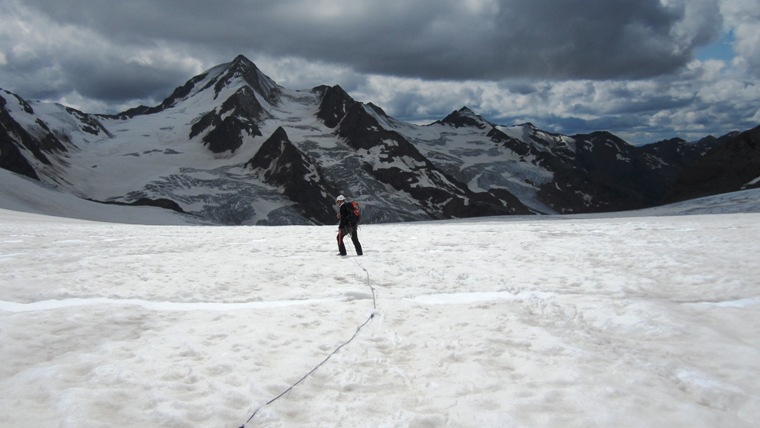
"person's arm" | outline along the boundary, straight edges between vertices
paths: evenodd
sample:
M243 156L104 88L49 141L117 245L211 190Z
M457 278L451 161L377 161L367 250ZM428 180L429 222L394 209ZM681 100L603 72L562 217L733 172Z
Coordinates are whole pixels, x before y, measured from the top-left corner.
M342 228L346 226L346 224L348 216L348 208L346 203L345 203L340 206L339 211L339 216L340 220L339 224L339 228Z

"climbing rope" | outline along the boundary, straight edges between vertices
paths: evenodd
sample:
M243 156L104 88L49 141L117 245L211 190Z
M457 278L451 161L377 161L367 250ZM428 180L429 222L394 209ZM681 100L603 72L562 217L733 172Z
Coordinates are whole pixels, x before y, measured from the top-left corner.
M373 312L365 322L358 327L352 337L347 341L341 344L321 362L300 379L277 396L255 410L246 422L246 423L250 422L253 418L262 408L271 404L289 392L294 388L305 380L326 362L343 347L352 342L362 328L368 324L374 317L375 313ZM245 428L245 424L244 424L239 428Z
M357 259L354 259L356 263L366 274L367 281L367 285L370 289L372 293L373 305L373 309L377 309L376 302L375 290L373 286L371 285L368 271L362 266L359 263Z
M281 393L256 409L244 424L239 428L245 428L245 424L249 423L263 407L266 407L285 395L305 380L324 364L334 355L338 352L345 346L352 342L363 328L374 318L375 312L373 311L364 323L358 326L351 338L341 344L337 347L323 360L297 381ZM373 309L377 309L376 303L375 290L371 285L368 271L356 261L357 265L366 273L367 285L370 289L372 293L373 305Z

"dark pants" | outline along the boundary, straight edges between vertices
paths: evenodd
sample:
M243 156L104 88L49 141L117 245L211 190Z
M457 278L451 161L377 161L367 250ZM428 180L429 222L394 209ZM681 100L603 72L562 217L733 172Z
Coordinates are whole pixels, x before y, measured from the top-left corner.
M345 245L344 244L344 238L347 234L351 236L351 240L355 248L357 255L363 255L362 247L359 241L358 236L358 228L354 225L349 224L339 230L337 237L339 251L342 256L347 254Z

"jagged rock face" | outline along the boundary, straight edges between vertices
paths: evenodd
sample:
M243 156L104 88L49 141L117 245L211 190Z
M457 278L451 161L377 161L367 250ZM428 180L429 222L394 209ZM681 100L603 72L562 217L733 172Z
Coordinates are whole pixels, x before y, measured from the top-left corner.
M256 154L245 166L253 170L256 175L265 182L282 188L284 195L294 202L299 205L299 211L307 218L316 223L322 224L334 221L335 217L332 206L333 195L338 193L326 185L323 175L319 167L311 161L292 144L283 128L279 127L263 144Z
M384 139L392 140L397 139L397 133L380 127L378 121L366 111L365 106L356 102L349 108L341 122L341 126L338 129L338 136L344 138L349 146L356 150L365 149L370 149L382 145Z
M542 186L539 197L549 206L563 213L584 213L628 210L654 206L663 203L664 194L674 185L676 178L682 169L700 159L709 149L721 140L707 139L694 144L676 138L641 147L635 147L607 132L597 132L591 134L574 136L576 150L572 156L562 155L564 160L553 181Z
M142 106L111 117L123 119L143 115L156 114L176 106L189 97L207 90L213 90L215 100L219 97L229 85L235 86L237 80L244 84L224 101L219 108L207 112L194 123L189 134L190 139L203 134L202 141L213 153L235 152L242 144L246 137L262 136L258 123L271 117L258 98L259 97L270 104L276 104L280 91L279 86L266 76L249 60L240 55L236 59L215 76L210 76L210 72L204 73L191 79L184 85L178 88L157 107Z
M730 134L720 138L706 138L695 143L690 143L680 139L670 139L638 148L639 158L636 174L640 181L645 193L649 197L646 201L648 206L664 203L666 193L675 185L677 178L686 167L692 165L704 156L713 148L725 143L731 139Z
M607 132L570 136L548 133L531 125L496 126L464 107L425 127L398 122L374 104L354 101L340 86L321 86L305 91L286 90L267 77L248 59L241 56L190 79L156 107L141 106L116 115L89 115L73 109L31 102L5 91L0 99L0 166L88 199L117 204L151 204L221 224L327 224L335 221L334 198L339 192L360 201L366 223L534 213L584 213L638 208L660 204L667 193L689 197L758 185L757 130L693 143L673 139L637 148ZM671 189L681 173L676 190Z
M263 136L257 124L271 117L258 99L256 93L271 104L275 104L279 93L278 86L262 73L245 57L239 56L219 77L208 82L202 90L214 86L215 96L219 96L223 89L236 78L242 78L246 85L237 90L233 95L223 102L219 111L210 111L197 123L191 129L190 138L207 131L202 140L213 153L220 153L228 151L234 153L242 144L245 137Z
M33 179L38 180L39 178L35 170L21 153L17 146L10 141L12 141L2 123L2 118L0 118L0 168L2 168Z
M565 190L568 206L562 207L566 211L570 209L575 212L613 211L639 208L645 206L645 197L637 185L635 148L611 134L604 132L598 132L583 136L576 136L575 163L579 171L574 174L567 170L563 170L564 183L556 179L554 184ZM551 185L546 185L545 194L552 193Z
M257 94L271 104L276 102L279 92L278 86L258 70L250 61L243 57L238 57L232 64L216 77L210 80L200 88L199 92L213 87L215 98L220 96L226 86L236 79L241 79L245 83L223 102L220 108L209 111L204 115L192 126L189 138L205 133L202 138L203 143L214 153L234 152L242 145L245 138L250 137L262 136L258 123L271 117L259 100ZM200 80L192 79L194 87ZM183 95L188 90L182 90Z
M436 124L441 124L454 126L455 128L468 127L475 127L481 129L490 128L489 124L481 117L477 115L468 108L463 106L460 110L453 112L441 121L433 122Z
M110 137L110 133L94 115L89 115L69 107L65 107L66 112L77 119L80 125L80 130L94 136L98 136L102 133Z
M362 154L366 153L365 169L381 182L389 185L397 191L406 193L422 204L422 208L433 218L448 218L489 215L503 215L518 212L529 212L514 198L510 198L509 206L494 195L489 193L477 194L436 166L421 154L419 150L398 132L385 130L376 117L386 116L382 110L373 107L357 104L350 108L340 126L339 135L343 137L347 144Z
M33 141L24 129L19 126L11 117L5 109L7 101L0 95L0 168L6 169L33 179L40 179L32 166L22 154L19 148L14 141L19 140L25 146L33 146ZM33 111L28 112L33 113Z
M0 167L36 179L40 178L33 165L34 162L47 166L52 165L49 156L67 152L66 144L61 139L66 139L65 135L58 136L52 132L43 120L36 118L32 128L34 135L15 120L10 113L8 101L0 94ZM14 94L3 92L15 98L13 102L17 102L23 114L34 115L34 109L25 101ZM24 152L31 154L31 160L25 156ZM90 132L90 128L83 126L82 128Z
M224 73L220 74L218 78L209 82L206 87L213 85L217 95L234 80L239 77L256 93L261 95L269 104L275 104L277 100L280 90L279 86L256 67L255 64L240 54L226 69Z
M358 103L352 99L341 87L336 85L332 87L323 86L314 88L314 91L320 94L322 99L317 116L320 119L330 128L335 128L346 115L349 109Z
M557 145L545 140L538 139L534 136L529 136L530 144L509 136L495 127L490 129L487 135L491 140L500 144L514 153L520 156L521 162L527 162L527 159L531 159L531 163L552 172L559 171L566 167L567 163L571 162L575 155L566 145Z
M253 90L244 86L222 104L220 111L213 110L207 113L196 123L192 127L189 135L191 139L207 130L202 139L203 143L214 153L222 153L228 151L234 153L243 143L245 136L253 137L262 135L257 122L270 117L257 100Z
M760 187L760 131L760 126L740 134L726 143L714 148L702 158L684 170L678 178L676 184L666 197L667 202L679 201L697 197Z

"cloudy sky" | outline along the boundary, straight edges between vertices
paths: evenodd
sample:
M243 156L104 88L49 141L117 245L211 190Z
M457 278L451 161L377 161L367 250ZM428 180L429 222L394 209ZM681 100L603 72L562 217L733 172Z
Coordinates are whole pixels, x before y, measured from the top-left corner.
M192 76L243 53L278 83L290 89L306 89L321 84L340 85L357 100L376 104L398 119L427 124L465 105L493 122L508 125L530 121L541 129L566 134L608 130L638 145L676 136L691 139L751 128L760 124L760 0L151 0L108 1L98 0L0 0L0 87L28 98L54 101L96 113L115 112L141 104L155 105Z

